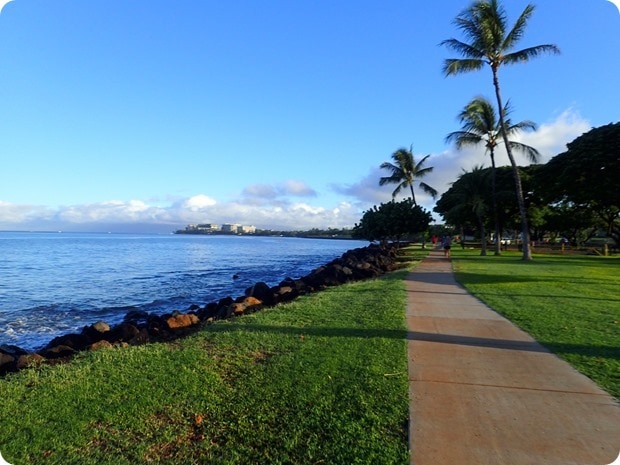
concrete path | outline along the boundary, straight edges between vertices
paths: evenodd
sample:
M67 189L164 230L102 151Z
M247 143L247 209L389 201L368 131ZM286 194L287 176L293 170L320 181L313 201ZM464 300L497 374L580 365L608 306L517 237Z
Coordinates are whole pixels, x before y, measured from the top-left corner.
M550 353L528 335L469 294L455 282L450 260L443 257L443 252L433 251L409 276L407 281L408 299L407 309L410 394L410 443L413 465L606 465L615 461L620 452L620 404L565 362Z

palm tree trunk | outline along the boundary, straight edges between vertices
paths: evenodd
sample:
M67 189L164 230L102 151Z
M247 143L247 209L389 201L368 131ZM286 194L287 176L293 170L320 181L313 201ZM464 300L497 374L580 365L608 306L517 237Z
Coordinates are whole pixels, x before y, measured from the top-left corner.
M486 231L484 225L484 221L482 216L478 215L479 226L481 242L481 251L480 255L482 256L486 256L487 254L487 250Z
M411 190L411 197L413 202L413 206L417 206L417 204L415 198L413 183L412 181L409 185L409 186Z
M527 211L525 206L525 202L523 194L521 179L518 167L513 156L507 135L504 116L504 111L501 98L499 82L497 74L497 68L493 68L493 80L498 106L501 130L506 150L512 167L516 191L519 210L521 218L522 232L522 246L523 254L522 259L526 261L532 260L532 255L530 247L530 239L529 228L527 218Z
M492 147L490 153L492 164L492 202L494 218L495 234L495 246L494 255L501 255L500 231L498 215L497 197L496 188L496 169L494 155L494 151Z

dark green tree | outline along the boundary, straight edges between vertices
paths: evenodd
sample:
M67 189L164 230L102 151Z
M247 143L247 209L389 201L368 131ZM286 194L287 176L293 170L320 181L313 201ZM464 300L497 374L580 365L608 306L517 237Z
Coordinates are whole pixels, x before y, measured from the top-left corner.
M564 204L568 206L592 211L602 223L607 235L613 239L617 246L620 246L620 184L618 180L620 173L620 122L595 128L577 138L567 145L567 151L555 156L543 166L537 182L543 186L549 204Z
M415 205L411 199L405 199L399 202L393 201L375 206L365 212L364 213L359 223L355 225L352 231L353 238L365 239L371 241L379 241L383 243L390 241L400 242L404 237L411 237L427 230L432 220L432 214L419 206Z
M515 186L521 219L523 244L523 260L531 260L532 256L529 244L529 229L525 204L519 172L509 140L499 79L500 66L526 62L544 53L559 53L558 47L552 44L538 45L515 51L514 48L523 36L528 22L535 8L532 4L528 4L513 26L509 28L505 10L498 0L490 0L475 2L456 17L454 24L463 33L468 43L452 38L441 43L460 55L463 58L452 58L445 60L443 70L446 75L454 75L479 70L486 66L491 68L497 104L501 133L513 171Z
M489 221L492 201L490 174L490 170L475 166L470 172L463 172L447 191L442 195L434 210L439 213L448 223L465 227L469 224L475 225L479 232L481 243L481 255L486 255L486 229L485 224Z
M411 198L414 205L417 205L414 192L414 185L416 180L421 178L432 172L433 167L423 167L426 161L431 155L427 155L417 162L417 164L411 147L409 150L401 148L394 152L391 157L394 162L383 162L379 168L388 170L391 174L380 178L379 185L382 186L386 184L398 184L392 194L393 199L405 188L410 188L411 192ZM419 187L434 198L437 196L438 192L433 188L424 182L420 182Z

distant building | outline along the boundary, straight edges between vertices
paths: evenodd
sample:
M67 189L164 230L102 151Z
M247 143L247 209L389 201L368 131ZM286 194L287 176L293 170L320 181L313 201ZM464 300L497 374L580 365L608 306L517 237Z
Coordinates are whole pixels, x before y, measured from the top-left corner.
M238 228L242 226L238 224L230 224L226 223L221 226L221 231L223 232L232 233L236 233L238 232Z
M250 225L230 224L228 223L221 226L210 223L204 223L202 224L189 224L182 230L177 231L178 234L256 234L256 227Z
M218 225L209 223L206 223L202 224L196 224L198 225L191 224L186 227L186 231L193 232L191 231L198 232L215 232L220 230L220 227Z
M256 231L256 227L254 226L239 226L237 232L243 234L254 234Z

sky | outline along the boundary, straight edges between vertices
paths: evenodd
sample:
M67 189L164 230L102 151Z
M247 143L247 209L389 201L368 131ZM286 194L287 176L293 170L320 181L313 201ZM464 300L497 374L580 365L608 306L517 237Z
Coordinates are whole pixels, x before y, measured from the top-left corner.
M168 233L191 223L235 223L277 230L352 227L371 206L390 200L394 186L379 186L379 177L389 174L378 167L398 149L412 147L416 158L430 155L426 164L434 170L423 180L443 194L462 172L490 162L482 147L459 151L444 141L447 134L460 128L457 115L474 96L494 97L490 69L448 78L442 74L443 60L457 56L439 42L451 38L463 39L452 20L470 4L469 0L426 2L411 0L176 0L14 0L4 4L0 16L0 230L42 230ZM539 129L517 139L539 149L542 163L567 149L565 145L592 128L620 120L620 11L609 0L540 0L518 49L541 44L556 44L562 52L499 70L502 93L513 105L512 121L533 120ZM520 0L504 0L511 26L528 2ZM416 200L430 211L436 202L417 188ZM507 157L498 156L498 165L508 164Z

